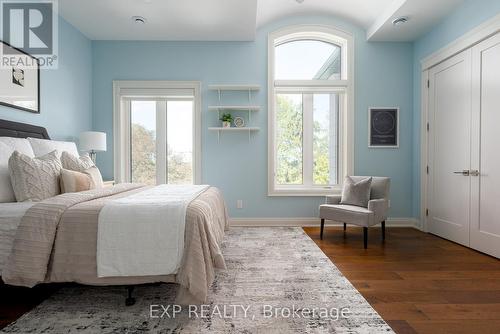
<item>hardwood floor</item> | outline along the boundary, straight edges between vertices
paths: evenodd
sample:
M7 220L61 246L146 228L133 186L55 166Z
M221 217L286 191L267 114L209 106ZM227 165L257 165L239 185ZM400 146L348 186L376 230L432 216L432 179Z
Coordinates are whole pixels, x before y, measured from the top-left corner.
M17 319L22 315L30 310L47 298L61 287L61 284L45 284L37 286L33 288L18 287L6 285L0 280L0 329L1 329Z
M303 228L306 232L384 319L397 333L451 333L455 334L466 333L500 333L500 260L483 254L435 236L409 228L387 228L385 244L381 242L381 228L369 228L368 250L363 249L363 229L348 226L345 236L342 227L325 227L323 240L319 240L319 228Z

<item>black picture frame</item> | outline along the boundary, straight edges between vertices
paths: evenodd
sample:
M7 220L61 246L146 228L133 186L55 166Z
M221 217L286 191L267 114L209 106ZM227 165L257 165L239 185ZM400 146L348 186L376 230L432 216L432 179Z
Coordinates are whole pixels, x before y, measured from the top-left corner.
M36 104L37 108L33 109L14 104L4 101L0 100L0 105L13 108L31 113L40 114L40 65L39 60L35 57L27 53L20 49L15 47L4 41L0 40L2 50L6 47L11 48L22 54L23 54L33 59L36 64L36 75L37 91L35 92L36 100ZM8 71L8 70L0 68L0 70L4 70ZM1 85L0 88L0 97L1 95Z
M373 107L369 109L368 123L369 125L368 147L372 148L399 148L399 107L385 108L377 108Z

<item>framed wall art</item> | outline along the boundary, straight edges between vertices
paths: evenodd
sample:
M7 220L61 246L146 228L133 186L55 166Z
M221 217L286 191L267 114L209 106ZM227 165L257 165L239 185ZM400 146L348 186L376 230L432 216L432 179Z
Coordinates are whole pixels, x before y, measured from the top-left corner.
M1 57L0 72L0 105L6 106L34 113L40 113L40 72L38 59L0 40L0 53Z
M371 148L399 148L399 108L369 108L369 123L368 146Z

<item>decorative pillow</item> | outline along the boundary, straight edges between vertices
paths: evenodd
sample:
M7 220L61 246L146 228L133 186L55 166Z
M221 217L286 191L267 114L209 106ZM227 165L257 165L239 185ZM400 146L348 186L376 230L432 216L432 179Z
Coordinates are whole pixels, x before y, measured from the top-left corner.
M91 159L88 155L75 156L67 152L62 152L61 156L61 160L63 168L70 170L88 174L92 178L93 188L103 188L103 183L102 176L99 170Z
M79 155L75 142L58 141L42 139L34 138L28 138L30 144L33 150L35 157L39 157L47 154L52 151L57 150L59 155L58 154L58 158L60 157L61 153L65 151L78 157Z
M363 207L367 207L370 197L372 178L370 177L356 182L350 177L346 175L342 192L340 204L351 205Z
M7 137L0 137L0 143L4 144L12 149L12 151L17 151L30 157L35 157L35 155L28 139L23 138Z
M91 189L98 189L103 188L104 184L101 173L100 172L98 168L94 166L84 171L83 173L87 174L91 179Z
M92 160L87 154L80 156L76 156L67 151L63 151L61 155L61 161L63 168L70 170L82 172L90 168L96 166Z
M14 192L12 188L8 166L8 161L14 150L10 147L1 142L0 143L0 203L15 202L16 200Z
M87 174L79 172L66 169L61 169L60 183L61 189L61 193L77 192L84 191L92 189L92 182L91 177Z
M33 158L15 151L14 151L10 158L8 163L12 185L17 202L32 201L40 201L44 199L58 195L60 193L59 178L62 166L56 150L46 155L38 158Z

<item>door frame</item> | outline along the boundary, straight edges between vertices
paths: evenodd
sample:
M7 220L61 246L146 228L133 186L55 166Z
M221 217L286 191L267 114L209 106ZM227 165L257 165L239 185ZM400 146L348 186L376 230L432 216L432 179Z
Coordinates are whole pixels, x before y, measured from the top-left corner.
M500 14L498 14L437 51L421 60L421 105L420 112L421 116L420 137L420 213L421 227L423 231L428 232L428 221L427 217L428 199L427 193L428 191L428 176L427 171L429 159L428 158L428 127L429 121L428 114L429 92L428 88L429 76L429 69L494 35L500 31Z
M193 112L194 118L193 144L194 148L193 156L194 180L194 184L202 184L201 161L202 144L201 137L201 124L202 120L201 109L201 81L166 81L152 80L148 81L140 80L113 80L113 147L114 177L115 183L119 183L126 182L127 168L127 163L123 163L126 153L124 152L125 146L121 142L122 139L129 140L126 127L128 123L126 117L122 111L126 109L127 104L122 102L122 90L131 89L145 90L178 89L192 89L194 93L194 108Z

